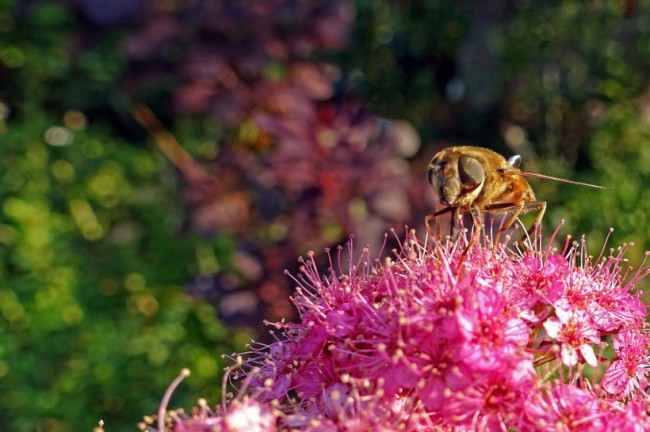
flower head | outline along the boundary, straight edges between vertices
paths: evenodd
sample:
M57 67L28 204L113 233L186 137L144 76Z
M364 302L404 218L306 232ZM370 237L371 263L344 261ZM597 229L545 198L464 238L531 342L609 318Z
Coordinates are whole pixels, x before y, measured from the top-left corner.
M649 426L646 414L648 405L646 376L649 338L644 329L646 307L630 290L649 270L645 267L626 279L619 270L625 248L593 262L577 260L579 255L586 256L584 242L560 252L539 246L521 254L502 245L493 246L476 245L461 259L464 243L421 242L411 232L394 259L374 260L365 248L358 260L342 260L346 253L342 248L330 257L331 268L325 277L319 270L313 253L304 260L301 274L293 276L297 286L293 300L302 318L299 323L274 323L281 333L273 344L253 344L234 380L245 380L246 391L254 400L273 405L279 430L429 430L433 429L506 430L578 430L588 424L595 431L634 423ZM587 366L606 369L605 375L582 373Z
M604 389L609 393L623 397L627 397L633 394L641 385L644 382L650 368L650 362L648 356L648 345L650 345L650 336L646 333L637 332L627 329L614 336L613 347L616 354L616 357L605 373L602 382Z

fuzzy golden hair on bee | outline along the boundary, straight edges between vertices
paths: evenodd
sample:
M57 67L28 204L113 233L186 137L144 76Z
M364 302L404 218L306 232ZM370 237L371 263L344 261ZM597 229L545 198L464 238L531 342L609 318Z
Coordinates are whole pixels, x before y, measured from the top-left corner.
M483 226L484 214L510 214L493 238L496 245L501 234L510 228L520 214L534 211L538 212L535 220L522 239L532 236L538 228L546 209L546 202L537 199L533 190L525 177L529 177L562 182L588 188L607 189L600 186L537 173L523 171L519 169L521 157L516 155L509 159L490 149L472 146L454 146L442 150L433 157L428 166L428 179L434 190L443 209L426 216L425 221L429 234L434 235L429 222L444 214L451 213L451 240L455 241L459 233L460 219L465 212L470 214L474 227L474 231L464 253L477 241Z

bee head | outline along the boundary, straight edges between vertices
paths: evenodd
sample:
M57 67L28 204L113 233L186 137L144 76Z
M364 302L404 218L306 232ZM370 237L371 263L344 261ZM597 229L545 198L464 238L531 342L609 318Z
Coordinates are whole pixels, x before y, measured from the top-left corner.
M473 157L443 150L443 151L434 156L429 165L428 172L428 179L436 192L442 204L450 206L458 205L458 200L467 195L471 195L475 197L479 193L485 179L485 173L479 161Z

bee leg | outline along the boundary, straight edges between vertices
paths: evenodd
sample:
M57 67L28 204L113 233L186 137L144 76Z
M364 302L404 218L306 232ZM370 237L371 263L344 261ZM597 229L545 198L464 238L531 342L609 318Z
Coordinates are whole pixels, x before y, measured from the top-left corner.
M424 221L427 232L430 237L433 237L434 235L433 231L430 225L430 222L433 218L434 220L433 214L427 214L425 217Z
M524 209L524 203L520 203L515 206L511 211L513 212L509 219L503 224L497 232L496 237L495 235L493 243L495 246L498 244L500 235L504 232L510 228L517 218L522 212Z
M441 230L440 219L438 218L436 218L435 223L435 227L438 240L439 241L441 241ZM436 212L439 211L438 204L437 202L436 205Z
M478 240L480 236L482 229L482 223L480 219L481 213L475 206L470 209L470 215L472 219L473 227L474 229L467 246L465 252L471 248Z
M526 234L522 235L520 242L524 243L527 237L531 239L532 244L532 239L535 233L539 227L542 219L545 213L546 207L546 201L534 201L532 202L527 202L523 210L526 211L539 210L534 222L528 230Z
M498 243L500 235L508 229L514 222L524 209L526 202L518 202L510 203L497 203L486 206L484 210L489 213L508 213L512 212L512 214L504 224L500 228L495 236L493 240L493 245L499 244Z
M454 242L457 240L460 231L461 221L462 214L458 208L459 207L453 207L450 222L450 229L451 241Z
M447 207L443 209L427 215L425 217L425 225L429 234L432 238L436 238L430 224L430 221L437 218L439 216L454 210L454 207ZM437 220L436 222L436 227L439 233L439 224Z
M463 251L459 259L458 266L458 271L460 271L463 262L468 252L473 245L479 240L482 229L481 213L478 208L474 207L470 207L470 215L472 219L473 225L474 230L467 245Z
M501 234L510 228L510 227L521 213L536 210L540 210L540 211L531 227L528 229L527 233L522 236L521 240L522 244L525 240L527 235L530 236L535 232L540 224L546 208L546 201L530 201L532 202L509 203L496 203L485 207L485 211L491 213L507 213L512 212L512 216L506 221L498 231L494 239L493 244L496 245Z

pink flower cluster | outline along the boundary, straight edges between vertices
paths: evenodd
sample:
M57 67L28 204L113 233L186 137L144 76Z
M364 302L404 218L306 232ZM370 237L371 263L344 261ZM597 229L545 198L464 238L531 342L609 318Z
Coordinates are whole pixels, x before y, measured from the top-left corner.
M649 336L646 323L647 309L633 288L648 272L648 266L623 273L625 246L595 259L588 257L584 241L566 244L562 253L540 244L524 252L501 245L494 247L477 244L459 263L464 240L455 243L421 242L409 233L395 259L374 260L366 249L357 260L343 260L344 251L329 255L332 269L327 277L320 274L312 253L304 263L293 302L300 312L301 322L273 324L283 335L269 345L255 344L232 378L248 395L238 397L217 416L199 415L176 424L174 431L204 431L209 423L223 425L232 414L246 407L264 418L246 431L296 430L307 431L542 430L650 430L647 369ZM231 431L244 429L221 426L215 430Z

